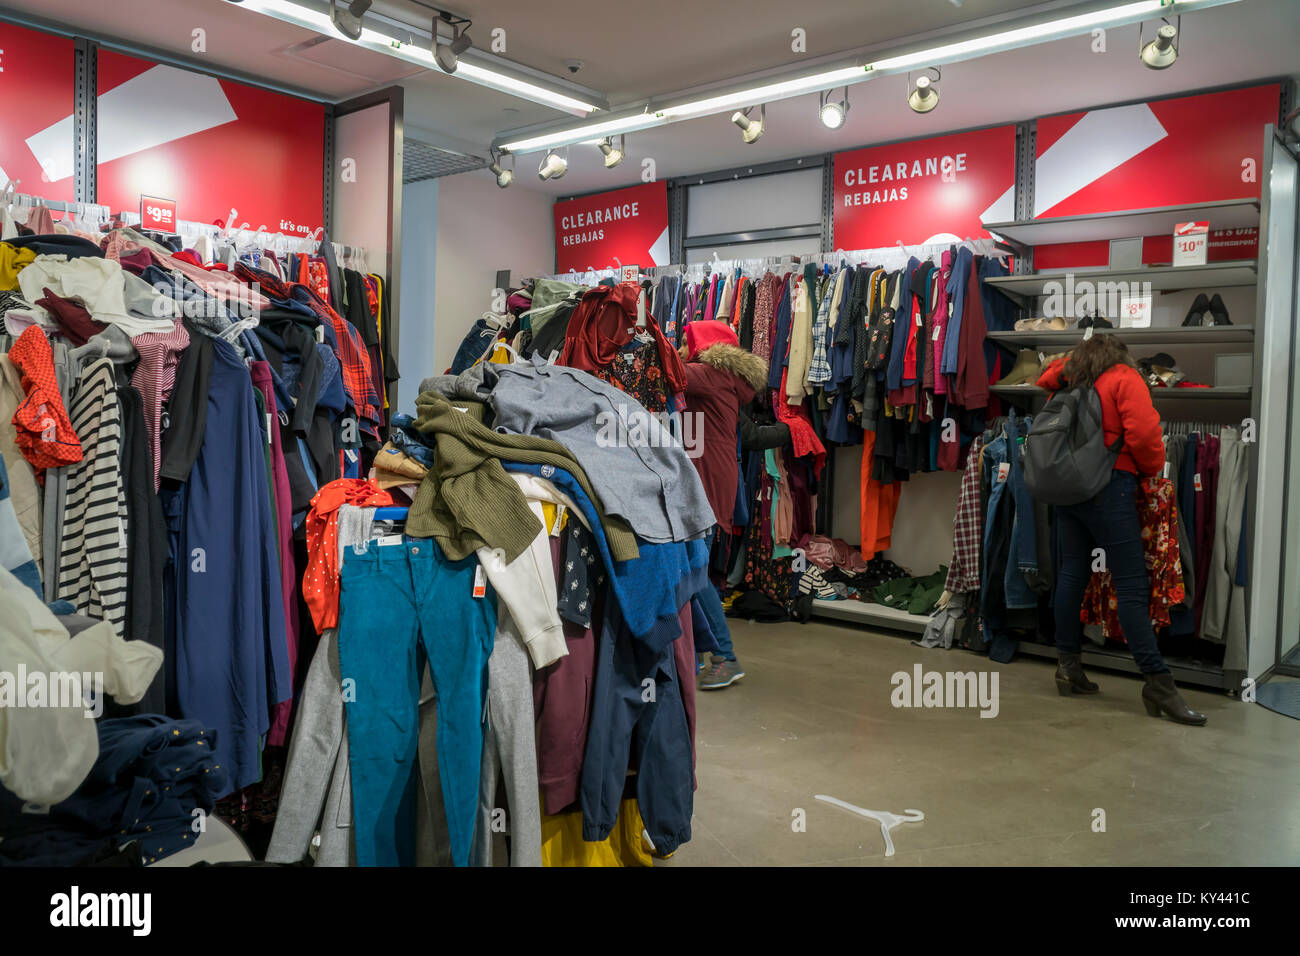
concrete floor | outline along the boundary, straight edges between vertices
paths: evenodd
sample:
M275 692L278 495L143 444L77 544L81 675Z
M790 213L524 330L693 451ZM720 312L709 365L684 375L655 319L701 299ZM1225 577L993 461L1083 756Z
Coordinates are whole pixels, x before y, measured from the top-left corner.
M1002 666L966 652L918 648L908 638L832 623L762 625L732 620L733 639L747 676L730 689L698 694L698 764L693 839L662 866L803 865L1294 865L1300 862L1300 722L1213 691L1184 690L1188 704L1210 717L1204 729L1147 717L1140 700L1140 678L1094 670L1101 694L1061 699L1055 691L1052 663L1024 657ZM919 663L928 671L997 670L1001 713L982 719L974 709L904 709L891 706L891 675ZM926 820L894 829L896 856L887 859L877 823L813 799L823 793L872 810L920 809ZM795 808L806 810L806 832L792 829ZM1105 810L1105 832L1093 832L1094 809Z

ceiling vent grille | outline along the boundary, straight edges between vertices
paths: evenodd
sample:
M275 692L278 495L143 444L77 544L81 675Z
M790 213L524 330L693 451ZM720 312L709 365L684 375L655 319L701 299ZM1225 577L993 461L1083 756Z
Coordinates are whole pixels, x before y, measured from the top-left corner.
M483 169L488 165L488 161L482 158L435 146L417 140L405 139L403 146L403 182L408 183Z

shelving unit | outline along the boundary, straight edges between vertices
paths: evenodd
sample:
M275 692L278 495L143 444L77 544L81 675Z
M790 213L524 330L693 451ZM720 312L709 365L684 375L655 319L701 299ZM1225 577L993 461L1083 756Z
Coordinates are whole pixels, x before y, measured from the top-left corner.
M1202 327L1094 328L1094 334L1119 334L1128 346L1151 345L1206 345L1254 342L1254 325L1229 325ZM1040 349L1044 351L1055 352L1074 346L1082 340L1086 330L1069 329L1064 331L992 332L987 335L988 339L1011 346Z
M1169 401L1247 401L1251 398L1252 390L1249 386L1225 386L1201 388L1151 388L1152 400L1158 402ZM990 392L1001 397L1012 399L1038 399L1047 397L1048 391L1035 385L1001 386L995 385L990 387Z
M1207 220L1212 230L1220 230L1258 227L1260 223L1260 202L1254 198L1222 202L1193 204L1138 210L1121 211L1083 216L1055 217L984 225L987 231L1023 251L1038 245L1098 241L1116 238L1172 235L1176 223Z
M874 625L917 633L923 632L929 620L928 616L915 615L879 604L854 600L835 600L813 599L813 610L818 616L838 619L860 624Z
M1188 289L1238 287L1255 285L1258 277L1256 260L1241 260L1194 266L1157 266L1128 269L1094 268L1068 271L1076 289L1082 283L1149 283L1152 292L1170 292ZM1027 275L1014 275L985 279L986 285L997 289L1022 305L1030 299L1047 295L1046 287L1052 283L1061 284L1066 278L1067 272L1058 270Z

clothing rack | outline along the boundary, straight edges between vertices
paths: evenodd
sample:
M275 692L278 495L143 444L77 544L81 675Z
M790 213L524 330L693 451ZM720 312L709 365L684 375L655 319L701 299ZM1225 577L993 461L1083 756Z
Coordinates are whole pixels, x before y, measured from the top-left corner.
M33 209L39 206L44 206L52 212L65 212L80 216L93 217L103 223L111 219L111 209L104 205L71 201L50 200L39 196L10 192L10 188L18 181L10 181L0 195L0 199L10 206L26 207Z
M654 279L679 275L694 281L701 281L708 275L740 270L742 274L760 273L767 270L794 271L810 262L819 267L868 263L890 269L902 268L911 256L922 260L938 256L954 247L969 248L974 254L991 258L1005 258L1011 254L992 239L965 239L916 245L897 244L890 247L855 250L839 250L811 255L793 256L789 255L722 260L716 257L706 262L657 266L642 270L642 275ZM545 275L538 278L592 285L604 278L618 279L621 275L621 268L609 268Z

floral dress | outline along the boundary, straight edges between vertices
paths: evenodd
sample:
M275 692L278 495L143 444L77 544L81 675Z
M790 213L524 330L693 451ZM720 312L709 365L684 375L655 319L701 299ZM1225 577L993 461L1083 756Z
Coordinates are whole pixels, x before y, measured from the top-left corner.
M1174 487L1171 480L1163 478L1144 478L1137 483L1136 501L1147 570L1151 588L1149 615L1155 629L1167 628L1170 624L1169 608L1183 602L1185 593L1180 557ZM1105 638L1124 639L1119 622L1117 599L1110 571L1093 572L1080 611L1080 620L1085 624L1101 624Z

